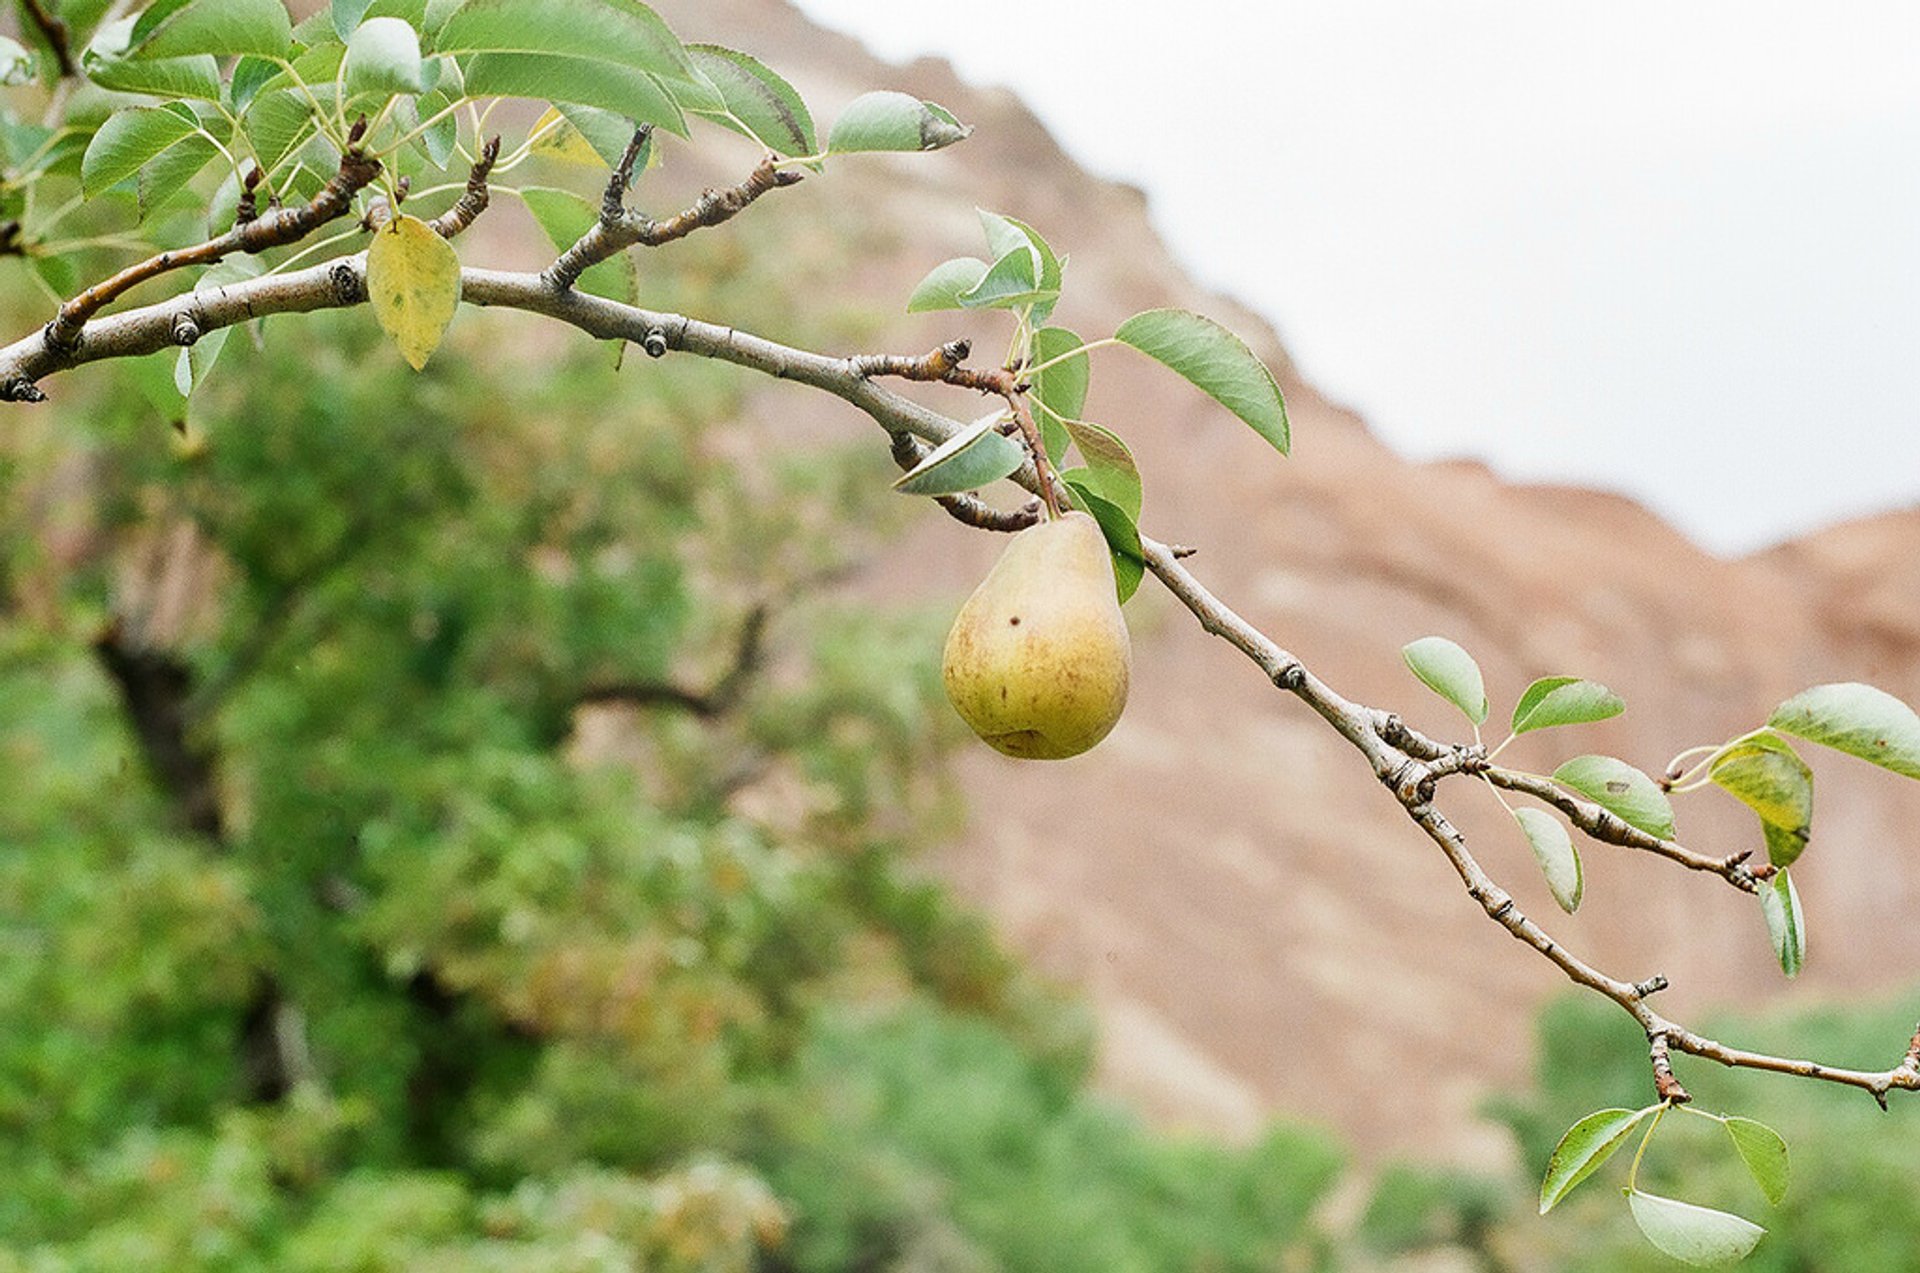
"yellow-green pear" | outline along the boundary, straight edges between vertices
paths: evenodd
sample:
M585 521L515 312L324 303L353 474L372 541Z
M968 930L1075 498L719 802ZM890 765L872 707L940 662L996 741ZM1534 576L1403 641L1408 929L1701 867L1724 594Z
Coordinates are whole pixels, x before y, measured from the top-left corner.
M947 695L960 715L984 741L1003 753L1020 758L1059 759L1084 753L1107 735L1120 718L1128 695L1131 658L1129 637L1119 605L1111 556L1097 521L1077 510L1015 534L999 560L957 614L944 650L943 673Z

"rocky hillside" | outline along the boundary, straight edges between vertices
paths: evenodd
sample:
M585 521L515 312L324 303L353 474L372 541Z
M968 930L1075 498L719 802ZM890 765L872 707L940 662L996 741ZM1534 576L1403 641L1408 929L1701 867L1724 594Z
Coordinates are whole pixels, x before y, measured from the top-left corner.
M1453 636L1480 656L1501 713L1534 676L1572 671L1604 681L1627 697L1627 716L1573 736L1533 735L1509 753L1516 763L1549 769L1574 751L1604 750L1654 770L1680 749L1757 723L1780 698L1820 679L1865 679L1920 702L1920 512L1846 526L1743 562L1716 560L1634 503L1577 489L1508 486L1475 464L1408 464L1293 373L1277 338L1226 298L1199 294L1155 235L1139 192L1093 179L1064 155L1011 93L962 85L942 62L883 67L852 41L814 29L781 0L673 0L659 5L684 37L720 40L760 53L791 75L824 119L859 91L884 85L936 98L978 127L973 140L944 154L851 163L754 211L775 219L814 199L859 210L873 253L847 290L879 307L897 304L931 263L978 249L975 204L1028 219L1073 257L1060 322L1093 334L1150 305L1191 305L1234 323L1280 368L1293 413L1297 453L1282 462L1235 421L1159 369L1118 354L1098 359L1090 413L1126 434L1148 474L1147 528L1202 550L1193 565L1208 584L1345 692L1446 734L1459 723L1401 667L1399 646L1428 632ZM974 820L935 863L1046 968L1085 987L1102 1015L1104 1085L1166 1123L1242 1133L1275 1113L1326 1122L1372 1155L1441 1154L1483 1161L1504 1152L1504 1139L1475 1120L1475 1103L1528 1068L1531 1013L1566 983L1486 919L1352 751L1149 586L1128 610L1137 638L1136 700L1118 732L1091 756L1059 764L1018 764L980 750L967 764ZM1621 976L1670 975L1673 1012L1884 990L1915 981L1911 918L1920 907L1920 786L1821 756L1815 843L1798 875L1812 933L1810 970L1790 988L1773 966L1755 904L1714 881L1599 846L1588 853L1588 903L1575 919L1556 913L1522 843L1491 797L1465 788L1447 794L1486 863L1556 935ZM931 512L865 587L959 599L999 547ZM1703 792L1679 806L1685 837L1716 852L1758 843L1745 811ZM909 351L967 333L989 350L1006 338L990 319L899 317L875 343ZM864 422L796 390L769 389L764 412L844 431Z

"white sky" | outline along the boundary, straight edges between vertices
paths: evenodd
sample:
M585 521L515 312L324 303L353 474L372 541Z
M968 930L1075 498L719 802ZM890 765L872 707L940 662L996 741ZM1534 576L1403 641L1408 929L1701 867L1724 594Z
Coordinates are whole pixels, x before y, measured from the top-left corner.
M1410 456L1477 455L1512 477L1580 482L1635 494L1716 551L1740 552L1844 516L1920 502L1920 4L1913 0L1610 0L1602 5L1558 0L1192 0L1090 4L1054 0L797 0L801 8L895 61L938 51L972 82L1013 86L1087 167L1146 187L1160 231L1200 279L1264 312L1314 383L1363 412L1381 436ZM1070 244L1071 227L1037 228Z

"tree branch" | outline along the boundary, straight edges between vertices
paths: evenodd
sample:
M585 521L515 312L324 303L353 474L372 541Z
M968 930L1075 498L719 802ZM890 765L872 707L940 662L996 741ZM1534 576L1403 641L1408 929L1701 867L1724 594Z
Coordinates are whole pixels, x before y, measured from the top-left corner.
M453 206L429 223L430 227L444 239L453 239L466 230L490 205L489 179L499 154L501 138L496 134L486 142L470 170L465 190Z
M571 289L582 273L590 267L634 246L654 247L682 238L701 228L717 225L730 219L767 192L798 183L805 175L798 171L779 167L776 156L768 155L743 182L730 188L706 190L691 207L663 222L624 208L625 194L632 184L635 166L651 134L652 125L640 126L608 182L598 222L550 266L542 277L551 285L562 290Z
M1883 1105L1892 1090L1920 1091L1920 1031L1900 1064L1886 1071L1861 1071L1742 1050L1695 1033L1652 1010L1647 1000L1666 985L1664 977L1631 984L1607 975L1570 952L1525 915L1474 859L1462 835L1431 802L1442 778L1489 770L1475 749L1447 746L1414 731L1392 713L1351 702L1314 675L1296 658L1219 600L1189 572L1174 549L1143 535L1145 565L1206 630L1240 650L1274 686L1298 697L1358 751L1415 824L1435 843L1488 916L1579 984L1614 1001L1667 1049L1724 1064L1861 1088ZM876 384L859 359L835 358L785 346L735 329L585 295L543 276L465 268L462 272L463 299L476 306L519 309L565 322L601 340L654 341L662 354L671 350L722 361L832 393L874 419L893 438L908 436L937 445L965 426ZM254 279L158 303L102 319L78 347L61 349L33 336L0 350L0 397L31 398L41 378L91 361L151 353L168 346L177 319L191 313L206 331L263 316L353 306L365 301L364 253L297 272ZM1543 794L1590 834L1667 856L1735 881L1738 862L1717 864L1662 841L1641 842L1574 802ZM1041 478L1031 459L1013 479L1037 492ZM1517 775L1507 775L1514 790L1525 790Z
M1534 775L1490 767L1484 771L1488 780L1500 787L1521 792L1558 808L1574 826L1596 841L1653 853L1695 870L1719 875L1731 885L1749 893L1758 893L1761 879L1773 875L1772 867L1750 868L1745 865L1751 852L1716 858L1695 852L1677 843L1647 834L1596 804L1569 793L1551 781Z
M174 270L214 264L234 252L254 254L301 240L319 226L346 213L355 194L374 180L381 168L380 162L351 147L341 158L337 173L307 205L296 208L279 208L250 220L240 221L228 232L193 247L161 253L135 264L84 291L65 303L44 330L44 341L54 353L72 353L81 342L83 326L105 306L137 286ZM176 325L174 344L192 345L204 330L197 322ZM0 385L0 398L12 398L26 387L12 380ZM357 142L364 133L365 119L355 124L349 142Z
M78 76L79 68L72 51L69 30L64 20L50 12L40 0L21 0L21 7L25 16L44 38L55 58L61 78L72 78Z
M94 638L94 651L114 683L148 769L183 828L224 846L224 830L213 756L194 735L197 719L190 709L192 674L188 667L166 651L152 649L129 637L120 621L113 620Z
M640 707L659 706L678 708L704 720L722 716L736 707L764 662L764 638L770 612L762 603L749 611L738 638L733 660L711 687L703 691L663 682L616 682L589 687L578 696L580 705L617 703Z

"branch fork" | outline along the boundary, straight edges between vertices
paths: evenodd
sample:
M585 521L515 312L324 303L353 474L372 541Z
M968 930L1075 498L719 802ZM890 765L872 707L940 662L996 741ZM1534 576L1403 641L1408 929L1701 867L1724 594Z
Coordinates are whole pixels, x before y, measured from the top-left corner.
M651 136L652 124L638 127L605 187L599 221L541 275L548 286L558 291L570 291L582 273L593 266L635 246L655 247L684 237L701 228L716 226L732 218L767 192L799 183L805 174L780 167L778 157L769 153L744 181L732 187L706 190L691 207L662 222L625 207L625 198L635 179L635 170Z

